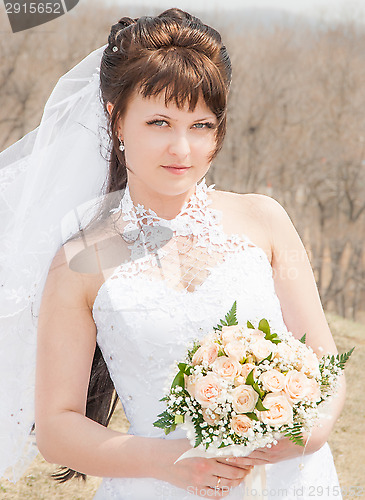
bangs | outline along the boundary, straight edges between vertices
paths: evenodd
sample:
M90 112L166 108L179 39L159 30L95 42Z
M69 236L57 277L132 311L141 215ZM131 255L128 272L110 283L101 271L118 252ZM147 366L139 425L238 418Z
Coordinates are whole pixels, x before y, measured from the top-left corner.
M200 96L204 99L206 104L220 121L224 113L226 105L227 90L216 65L204 54L193 49L170 47L153 52L141 67L140 93L145 97L157 96L164 92L166 105L174 101L179 109L187 105L190 111L194 111Z

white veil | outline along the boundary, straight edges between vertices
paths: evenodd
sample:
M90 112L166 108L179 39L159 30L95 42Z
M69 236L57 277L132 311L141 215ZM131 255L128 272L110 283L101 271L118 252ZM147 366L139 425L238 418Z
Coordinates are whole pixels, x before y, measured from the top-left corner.
M107 123L99 92L100 60L106 44L91 53L82 61L60 78L46 104L40 125L0 154L0 381L0 476L16 482L37 453L32 427L34 422L34 386L37 322L42 292L51 262L56 252L70 235L83 227L90 219L91 202L99 199L104 194L108 168L107 158L110 142L107 133Z

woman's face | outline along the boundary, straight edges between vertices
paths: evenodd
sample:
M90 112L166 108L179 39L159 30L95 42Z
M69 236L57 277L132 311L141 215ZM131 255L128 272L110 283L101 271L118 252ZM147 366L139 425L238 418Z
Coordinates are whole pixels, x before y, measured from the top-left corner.
M191 193L194 189L195 185L206 173L211 165L209 159L216 146L216 140L215 135L218 122L216 117L206 104L203 99L199 100L194 111L188 111L188 104L180 110L173 101L166 107L163 95L145 98L141 94L136 92L130 100L125 114L119 124L119 136L124 142L129 185L131 192L135 195L136 201L141 203L148 202L152 203L164 197ZM111 112L112 106L109 102L108 108Z

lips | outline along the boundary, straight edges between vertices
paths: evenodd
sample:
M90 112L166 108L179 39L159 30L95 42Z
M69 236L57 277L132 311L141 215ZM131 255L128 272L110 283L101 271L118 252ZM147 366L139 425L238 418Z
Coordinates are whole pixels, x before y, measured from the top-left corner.
M182 174L190 169L191 168L183 165L174 164L172 165L162 165L163 168L168 171L175 174Z
M189 167L184 165L176 164L173 164L169 165L161 165L165 168L169 168L180 169L178 170L183 169L187 169L191 167Z

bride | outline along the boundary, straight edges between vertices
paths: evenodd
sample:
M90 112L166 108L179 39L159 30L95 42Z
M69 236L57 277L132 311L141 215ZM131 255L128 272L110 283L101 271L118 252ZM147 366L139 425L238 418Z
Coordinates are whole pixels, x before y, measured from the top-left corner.
M190 458L174 463L191 445L180 430L166 436L152 424L164 408L161 401L173 361L181 358L189 342L206 334L237 300L238 322L267 318L274 328L286 328L299 338L306 332L306 341L317 354L338 353L325 318L306 252L285 210L273 199L264 195L223 192L206 185L205 177L224 140L231 70L229 57L218 32L180 9L169 9L156 17L123 18L113 26L106 45L94 52L61 79L48 100L40 127L1 154L5 194L1 203L8 221L2 224L1 292L2 296L1 326L3 335L2 374L10 382L3 394L1 472L16 479L38 448L48 462L63 465L59 480L86 473L104 478L95 499L146 499L206 497L249 498L258 494L245 488L246 477L254 467L263 465L266 473L265 498L308 498L322 496L341 498L335 467L327 439L345 401L345 380L327 415L308 437L305 450L283 437L273 448L258 449L246 458L226 459ZM131 426L127 435L106 428L115 407L114 387ZM35 445L30 443L35 398ZM12 205L7 193L24 193ZM34 392L33 369L36 357L37 361ZM37 353L33 338L37 330Z

